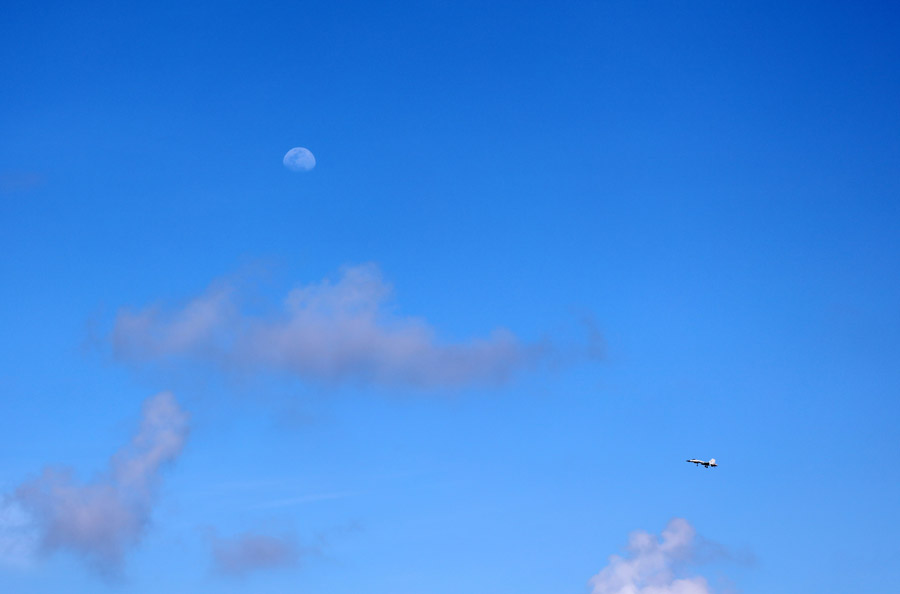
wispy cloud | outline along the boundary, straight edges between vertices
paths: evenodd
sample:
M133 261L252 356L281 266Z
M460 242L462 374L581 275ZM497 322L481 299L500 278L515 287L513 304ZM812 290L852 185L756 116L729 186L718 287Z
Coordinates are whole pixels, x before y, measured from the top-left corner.
M679 577L679 570L695 558L695 530L685 519L675 518L670 521L659 537L642 531L631 533L628 544L628 552L625 556L613 555L609 558L609 564L590 580L591 594L713 594L706 579L700 576L688 577Z
M240 305L233 287L223 282L179 309L167 311L155 306L136 311L123 310L118 314L112 336L115 355L131 361L158 361L182 358L214 362L229 369L249 371L286 371L304 379L334 383L353 381L378 385L434 388L503 382L520 369L531 367L549 354L546 345L521 343L509 330L495 329L488 337L457 343L443 343L437 339L435 330L423 319L395 314L391 308L392 287L384 281L378 268L372 264L346 268L335 282L327 280L293 289L273 315L254 315Z
M267 570L293 567L299 565L303 551L294 538L286 535L276 536L252 532L246 532L230 538L222 538L213 533L209 535L215 571L224 575L240 577L251 573Z
M16 501L9 497L4 497L0 502L0 564L7 567L22 569L28 568L33 565L39 545L39 536L29 516Z
M87 561L91 567L107 575L113 575L120 569L125 553L139 542L149 521L153 506L155 486L162 467L176 459L182 450L188 434L188 415L180 407L171 393L163 392L144 401L140 427L130 442L112 457L107 471L91 482L79 482L70 470L48 468L38 477L22 484L6 499L7 521L11 518L18 530L19 539L6 546L19 546L18 553L22 555L22 547L34 546L43 553L65 550L75 553Z

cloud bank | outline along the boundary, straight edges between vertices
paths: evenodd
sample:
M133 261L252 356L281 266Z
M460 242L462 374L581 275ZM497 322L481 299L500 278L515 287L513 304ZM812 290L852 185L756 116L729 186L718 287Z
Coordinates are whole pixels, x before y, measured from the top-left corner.
M220 285L172 312L155 307L118 313L112 335L114 353L121 359L146 362L180 358L210 361L230 369L248 371L285 371L307 380L334 383L353 381L377 385L434 388L503 382L520 369L533 366L548 354L545 346L522 344L511 332L499 329L486 338L449 344L438 341L433 328L422 319L394 314L390 307L392 288L383 280L378 268L372 264L346 268L335 282L327 280L291 290L274 315L253 315L240 305L231 286Z
M301 552L295 539L285 536L273 536L250 532L246 532L231 538L221 538L214 535L210 539L215 570L224 575L239 577L258 571L292 567L299 564Z
M677 577L676 569L693 558L695 549L695 530L685 519L675 518L669 522L659 538L646 532L635 532L630 535L627 556L611 555L609 564L589 581L591 594L713 594L704 577Z
M172 393L163 392L144 401L140 427L129 443L113 456L106 472L91 482L81 483L66 469L45 469L40 476L22 484L7 499L4 506L7 513L24 514L16 517L20 530L19 547L27 546L32 538L41 552L70 551L83 558L93 568L105 574L114 574L121 566L125 553L139 542L150 519L154 501L154 492L162 467L178 458L188 435L188 414L179 407ZM29 530L22 529L27 517Z

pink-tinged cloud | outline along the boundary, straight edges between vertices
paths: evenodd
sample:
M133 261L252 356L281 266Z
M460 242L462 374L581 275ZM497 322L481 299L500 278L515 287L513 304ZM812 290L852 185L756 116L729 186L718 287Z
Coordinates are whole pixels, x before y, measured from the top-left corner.
M40 476L20 485L11 496L11 502L27 515L40 549L47 553L62 550L73 552L85 559L94 569L106 574L114 574L120 568L126 552L139 543L150 518L153 506L155 486L162 468L176 459L184 446L188 433L188 414L180 408L171 392L163 392L146 400L143 406L141 425L131 441L111 458L108 469L96 479L86 483L78 481L68 469L45 469Z
M498 329L485 338L456 343L440 343L433 328L421 318L397 315L390 309L392 289L382 278L376 265L345 268L335 283L327 280L292 290L273 315L254 315L241 309L231 288L220 286L191 301L184 308L169 312L153 307L134 312L120 311L112 335L116 356L133 361L158 361L179 358L211 361L230 369L257 371L286 371L304 379L332 383L352 381L378 385L435 388L504 382L520 369L533 366L549 353L545 345L523 344L509 331Z
M660 537L641 531L630 534L628 546L628 554L624 556L612 555L607 566L589 580L591 594L713 594L706 580L701 576L687 577L679 576L675 570L693 559L695 551L695 530L685 519L676 518L670 521Z
M295 539L287 536L274 536L250 532L246 532L231 538L223 538L213 535L211 539L212 554L215 570L221 574L238 577L261 571L293 567L299 564L302 552Z

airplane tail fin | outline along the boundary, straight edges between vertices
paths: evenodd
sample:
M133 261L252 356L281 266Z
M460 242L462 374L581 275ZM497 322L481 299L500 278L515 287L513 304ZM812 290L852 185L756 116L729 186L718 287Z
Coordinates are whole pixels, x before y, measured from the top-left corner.
M709 462L710 465L712 466L716 466L716 460L715 458L711 458Z

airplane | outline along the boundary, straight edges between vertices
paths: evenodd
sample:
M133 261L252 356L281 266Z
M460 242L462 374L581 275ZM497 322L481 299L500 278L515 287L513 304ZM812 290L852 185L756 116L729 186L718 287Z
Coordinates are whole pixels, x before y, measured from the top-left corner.
M694 459L685 460L690 463L694 463L699 466L701 465L705 467L705 468L716 467L718 466L714 457L707 462L702 460Z

